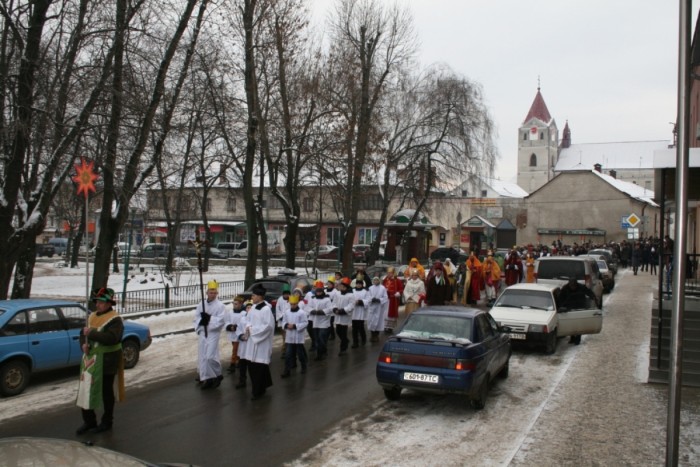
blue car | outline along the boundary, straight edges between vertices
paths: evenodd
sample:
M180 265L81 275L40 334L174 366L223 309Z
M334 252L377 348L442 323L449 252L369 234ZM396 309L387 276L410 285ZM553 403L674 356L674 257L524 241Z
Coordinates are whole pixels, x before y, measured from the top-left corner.
M507 333L508 329L499 327L489 314L480 310L459 306L432 306L417 310L408 317L398 333L386 341L380 354L376 369L377 379L388 400L398 400L404 388L427 392L464 394L468 397L473 408L480 409L484 408L490 382L497 376L504 378L508 376L511 351L510 339Z
M80 329L86 325L87 311L81 304L72 301L48 299L16 299L0 301L0 396L13 396L21 393L28 385L31 373L35 372L79 365L81 356L79 340ZM151 343L150 329L146 326L125 320L122 344L125 368L133 368L138 361L141 351L146 349Z

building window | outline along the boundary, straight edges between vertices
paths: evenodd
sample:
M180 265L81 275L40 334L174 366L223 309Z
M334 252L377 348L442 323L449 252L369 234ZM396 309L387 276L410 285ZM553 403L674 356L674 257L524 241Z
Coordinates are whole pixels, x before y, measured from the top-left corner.
M306 212L313 212L314 210L314 199L309 197L303 199L303 211Z
M267 200L267 207L270 209L282 209L282 205L280 201L277 197L273 196L270 196Z
M228 212L235 212L236 210L236 198L232 196L228 196L226 204L226 208Z
M468 191L466 190L462 190L462 197L467 197L468 195Z
M360 202L360 210L382 210L383 206L382 199L380 195L376 194L370 194L363 197Z
M523 134L523 141L526 141L527 139L528 134L529 133L525 132Z
M481 190L481 196L482 198L486 198L488 193L487 194L487 190Z
M373 228L358 228L358 244L371 244L376 237L379 229Z
M207 213L211 213L212 209L212 202L211 198L207 198L206 201L206 211Z
M333 245L339 247L341 243L341 227L328 227L326 232L327 240L327 244Z
M542 131L540 134L540 140L544 140L544 134Z
M530 158L530 161L529 166L532 167L536 167L537 165L537 156L533 153Z

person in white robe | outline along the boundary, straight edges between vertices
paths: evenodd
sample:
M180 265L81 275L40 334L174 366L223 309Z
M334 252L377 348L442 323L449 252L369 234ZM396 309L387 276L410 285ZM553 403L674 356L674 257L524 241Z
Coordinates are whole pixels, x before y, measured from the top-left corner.
M379 338L379 333L384 330L385 316L388 309L389 300L386 288L382 285L379 277L373 277L372 283L367 292L369 300L368 311L367 328L370 332L370 342L378 342Z
M355 289L353 290L353 294L355 302L355 306L352 315L352 339L353 341L352 348L358 348L361 339L362 345L365 345L367 340L365 328L365 322L367 318L367 309L369 302L369 298L367 292L364 287L364 280L355 280Z
M325 359L327 355L327 345L331 323L331 318L333 311L333 305L330 297L326 295L323 282L319 280L314 283L315 295L311 298L306 306L313 324L313 331L316 343L316 356L315 360L318 361Z
M234 389L240 389L245 388L247 384L248 366L249 361L246 358L246 353L248 344L247 337L245 334L245 330L249 323L249 314L252 307L252 301L247 301L244 305L244 311L241 312L240 322L236 332L239 344L238 349L238 353L239 361L238 359L239 380Z
M243 296L239 295L233 298L232 309L227 308L225 316L225 328L228 338L232 345L232 351L230 363L227 372L231 374L235 372L238 366L239 359L238 352L239 343L237 330L241 327L241 322L245 315L244 310L244 304L245 300Z
M291 374L291 370L295 365L298 357L301 368L301 374L306 373L308 359L304 345L305 337L305 330L308 325L308 320L305 313L299 306L300 296L296 294L291 294L288 300L289 306L284 312L281 320L283 328L286 334L285 369L281 376L283 378L288 378Z
M260 398L266 393L266 389L272 385L272 380L269 366L271 358L275 324L275 320L270 306L264 300L266 289L258 284L252 288L252 297L253 305L249 312L244 334L241 339L248 341L245 352L245 358L248 362L248 371L252 386L252 401Z
M334 302L334 306L333 310L335 318L335 326L336 332L340 341L340 348L338 356L346 355L349 344L348 331L352 321L352 316L356 301L351 286L351 281L349 277L344 277L340 280L339 293Z
M219 352L219 345L220 335L224 325L226 310L225 306L218 298L218 282L209 280L207 287L207 295L206 300L198 305L195 311L194 325L198 340L198 368L200 388L207 389L218 387L223 378Z

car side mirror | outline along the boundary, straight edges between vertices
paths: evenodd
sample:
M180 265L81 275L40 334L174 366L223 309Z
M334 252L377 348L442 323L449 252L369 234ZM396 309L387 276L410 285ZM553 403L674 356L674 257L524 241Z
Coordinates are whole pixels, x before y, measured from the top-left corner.
M512 328L509 326L501 326L499 329L499 331L504 333L508 333L512 332Z

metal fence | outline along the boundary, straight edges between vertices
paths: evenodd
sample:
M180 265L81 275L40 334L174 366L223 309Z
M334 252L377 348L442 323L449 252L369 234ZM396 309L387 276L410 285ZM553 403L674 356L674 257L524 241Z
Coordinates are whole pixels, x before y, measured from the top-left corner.
M200 286L199 284L175 287L172 287L166 284L164 288L127 291L125 295L121 292L121 299L119 303L125 308L122 312L127 314L160 309L181 307L190 305L195 306L202 300L202 293L199 287L205 287L206 285ZM219 282L219 298L225 300L231 299L236 295L244 291L244 281Z

